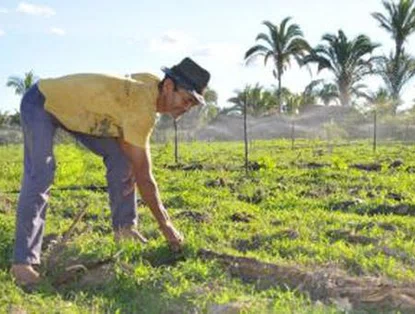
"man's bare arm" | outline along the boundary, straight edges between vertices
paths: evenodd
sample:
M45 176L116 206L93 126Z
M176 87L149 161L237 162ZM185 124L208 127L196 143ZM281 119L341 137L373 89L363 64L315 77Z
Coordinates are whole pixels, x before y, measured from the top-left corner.
M153 215L156 219L159 225L161 230L174 249L177 249L183 239L181 235L174 228L167 212L162 203L156 182L152 174L150 154L148 150L135 146L120 140L120 145L123 151L132 163L135 178L137 186L143 199L150 209Z

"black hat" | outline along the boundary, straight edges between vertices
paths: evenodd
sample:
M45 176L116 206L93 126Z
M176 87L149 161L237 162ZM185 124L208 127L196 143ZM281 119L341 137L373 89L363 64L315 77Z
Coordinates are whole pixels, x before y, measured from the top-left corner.
M210 74L208 71L201 67L191 59L187 57L178 64L170 68L164 67L163 66L162 71L166 73L166 75L172 79L176 84L185 89L189 92L197 99L200 104L205 105L205 101L203 96L205 88L207 87L210 78Z

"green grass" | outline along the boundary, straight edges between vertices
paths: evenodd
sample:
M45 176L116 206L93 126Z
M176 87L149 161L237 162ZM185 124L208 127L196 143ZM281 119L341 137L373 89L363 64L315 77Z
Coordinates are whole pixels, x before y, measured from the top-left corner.
M375 154L368 143L358 142L352 145L330 149L324 142L297 141L305 147L292 150L290 141L257 141L251 143L250 160L257 163L260 168L246 176L243 166L243 145L239 143L188 143L180 145L180 162L184 165L202 164L203 169L187 171L174 168L172 145L153 145L152 150L154 171L163 199L178 229L186 235L186 246L182 257L175 264L148 208L139 207L140 229L150 240L146 247L129 243L118 246L113 242L107 194L86 190L60 191L61 187L78 186L105 186L105 170L99 157L73 145L61 145L56 148L58 167L49 208L45 234L66 232L78 210L86 206L88 212L78 228L86 231L76 237L69 247L67 255L84 260L97 260L107 258L122 249L115 264L115 269L102 285L82 285L76 282L57 288L52 285L53 278L49 276L36 291L28 294L14 284L8 272L10 267L14 234L14 216L16 205L22 170L22 146L0 147L0 312L23 309L29 313L134 313L160 313L209 312L221 305L236 304L248 313L341 313L335 307L313 302L304 294L280 288L260 289L253 283L247 283L229 275L217 262L202 261L196 253L202 248L240 256L253 257L262 261L285 265L296 265L310 270L329 265L338 267L352 276L380 276L398 282L414 281L415 232L414 213L415 182L411 167L415 167L415 147L397 144L380 146ZM351 167L357 163L379 163L383 168L379 171L367 172ZM205 222L198 222L186 215L180 215L184 210L204 214ZM235 222L230 217L237 212L248 218L249 222ZM354 242L344 235L364 236L367 242ZM389 167L398 158L404 164L396 168ZM406 209L394 211L393 206L406 204ZM322 168L313 168L311 163L321 164ZM385 248L394 253L386 255ZM382 214L375 214L383 207Z

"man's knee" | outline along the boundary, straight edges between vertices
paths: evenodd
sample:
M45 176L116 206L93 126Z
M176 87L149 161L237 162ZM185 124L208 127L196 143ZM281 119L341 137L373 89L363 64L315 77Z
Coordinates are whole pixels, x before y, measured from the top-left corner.
M55 175L55 164L46 165L41 167L37 166L38 167L34 167L29 171L25 172L25 183L30 185L31 189L34 193L38 194L43 197L43 194L47 193L53 183Z
M104 159L105 164L107 169L107 179L116 180L122 180L122 179L127 177L131 171L132 167L131 163L130 162L126 156L120 151L119 152L115 152Z

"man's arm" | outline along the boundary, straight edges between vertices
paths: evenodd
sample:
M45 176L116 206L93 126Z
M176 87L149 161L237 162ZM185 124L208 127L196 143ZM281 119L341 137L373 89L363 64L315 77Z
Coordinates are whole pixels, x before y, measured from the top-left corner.
M162 203L156 182L152 174L150 154L148 150L132 145L120 139L120 145L123 151L132 163L136 183L142 197L145 202L150 208L153 215L156 219L162 232L172 247L173 250L178 250L183 240L182 236L174 227L167 212Z

